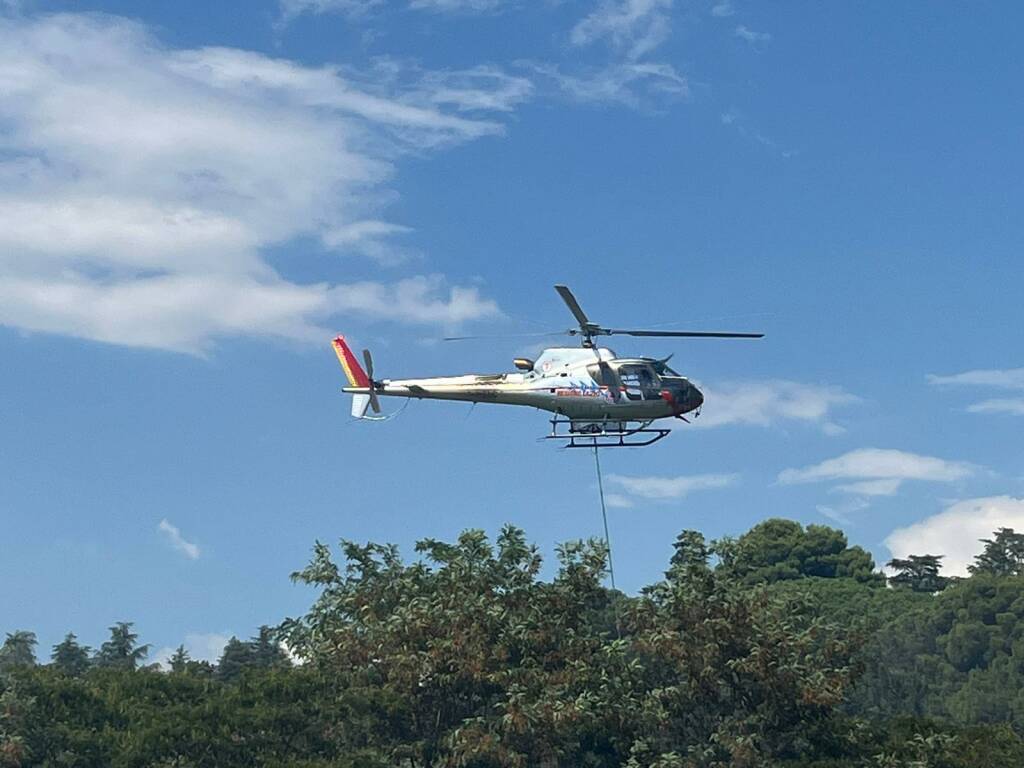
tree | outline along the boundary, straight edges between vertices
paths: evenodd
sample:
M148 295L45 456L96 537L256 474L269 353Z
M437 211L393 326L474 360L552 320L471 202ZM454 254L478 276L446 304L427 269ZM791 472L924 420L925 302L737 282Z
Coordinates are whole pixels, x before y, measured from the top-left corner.
M934 593L942 590L950 583L950 579L940 575L942 555L910 555L905 559L894 558L887 563L887 567L897 572L887 580L894 587L908 588L918 592Z
M252 650L252 662L255 666L265 668L277 668L290 666L290 661L277 640L276 631L267 625L263 625L259 627L257 635L252 638L249 643Z
M347 563L339 568L326 545L317 544L312 562L295 577L322 590L307 616L285 622L283 633L312 670L343 677L345 689L373 701L383 717L364 737L393 764L489 766L544 765L630 766L683 765L684 754L692 765L762 766L812 740L840 702L850 676L850 647L807 611L706 569L706 548L697 532L682 533L666 581L647 590L645 598L624 598L603 588L607 553L601 542L569 542L558 548L559 568L552 582L539 581L540 558L519 529L506 526L493 546L481 531L465 531L454 544L425 539L416 546L426 560L406 565L393 546L342 542Z
M178 647L169 659L168 664L171 672L178 673L183 673L187 671L192 659L182 643Z
M709 571L708 563L711 553L703 535L699 531L691 530L684 530L678 535L674 544L674 552L670 560L670 567L665 576L671 578L677 575L704 574Z
M103 668L109 668L135 670L139 664L149 653L150 645L138 645L138 635L132 631L133 622L119 622L109 628L111 635L110 639L103 643L95 659L96 665Z
M843 531L820 525L808 525L806 529L797 522L777 518L764 521L737 539L725 539L714 542L713 549L720 559L724 572L748 584L765 583L810 577L835 578L852 578L862 582L882 585L884 578L874 571L874 563L869 553L857 546L850 547Z
M990 574L996 576L1017 576L1024 575L1024 533L1016 533L1013 528L1002 527L994 532L994 539L980 539L981 543L985 544L983 552L975 557L975 563L968 566L968 571L972 574Z
M78 676L84 673L90 665L90 649L78 643L75 634L69 632L61 643L53 646L51 658L53 667L66 675Z
M0 671L8 670L17 667L35 666L36 661L34 648L37 644L35 633L29 631L19 630L8 634L0 650Z
M219 679L226 681L232 681L237 679L245 669L257 666L255 662L255 654L251 644L240 640L236 637L232 636L224 647L221 657L217 664L216 674Z

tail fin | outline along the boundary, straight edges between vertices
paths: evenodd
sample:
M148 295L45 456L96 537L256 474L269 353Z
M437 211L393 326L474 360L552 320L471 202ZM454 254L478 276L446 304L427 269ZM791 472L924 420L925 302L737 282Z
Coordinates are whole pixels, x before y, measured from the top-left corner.
M355 418L364 419L370 403L370 399L369 395L363 394L354 394L352 400L351 415Z
M369 390L372 386L367 374L360 365L346 342L344 337L340 335L333 340L332 344L342 368L345 373L351 388L364 389ZM354 418L363 418L370 404L370 394L354 393L351 413Z
M371 386L369 378L350 349L343 336L338 335L332 343L340 363L349 381L351 387L367 388Z

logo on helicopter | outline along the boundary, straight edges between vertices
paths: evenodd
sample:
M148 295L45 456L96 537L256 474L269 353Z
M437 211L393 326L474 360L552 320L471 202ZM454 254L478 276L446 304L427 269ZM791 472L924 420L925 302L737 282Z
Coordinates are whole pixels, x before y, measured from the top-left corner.
M582 383L567 387L558 388L554 391L556 396L575 397L587 397L611 399L611 395L607 387L595 384L588 384Z

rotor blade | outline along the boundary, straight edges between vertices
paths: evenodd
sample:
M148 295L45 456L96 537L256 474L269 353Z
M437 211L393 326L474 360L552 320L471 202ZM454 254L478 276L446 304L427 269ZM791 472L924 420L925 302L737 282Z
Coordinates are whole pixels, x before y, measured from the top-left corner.
M683 337L706 338L764 338L764 333L705 332L699 331L665 331L643 330L611 329L605 329L604 333L608 335L628 335L638 337Z
M505 334L475 335L465 336L443 337L441 341L485 340L507 338L531 338L548 337L565 335L568 331L553 331L551 332L519 333Z
M363 356L366 367L367 376L370 382L369 392L368 392L371 408L375 414L381 414L381 408L376 389L376 384L373 377L374 375L372 355L368 349L363 349Z
M574 316L579 323L581 327L589 326L590 322L571 291L566 285L556 285L555 288Z

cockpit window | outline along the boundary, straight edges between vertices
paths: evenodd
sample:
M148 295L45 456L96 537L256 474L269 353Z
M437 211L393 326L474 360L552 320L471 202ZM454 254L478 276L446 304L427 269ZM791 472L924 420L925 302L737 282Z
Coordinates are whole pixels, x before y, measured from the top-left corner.
M625 393L631 400L652 399L659 396L660 382L652 367L648 365L638 364L619 365L618 372Z

